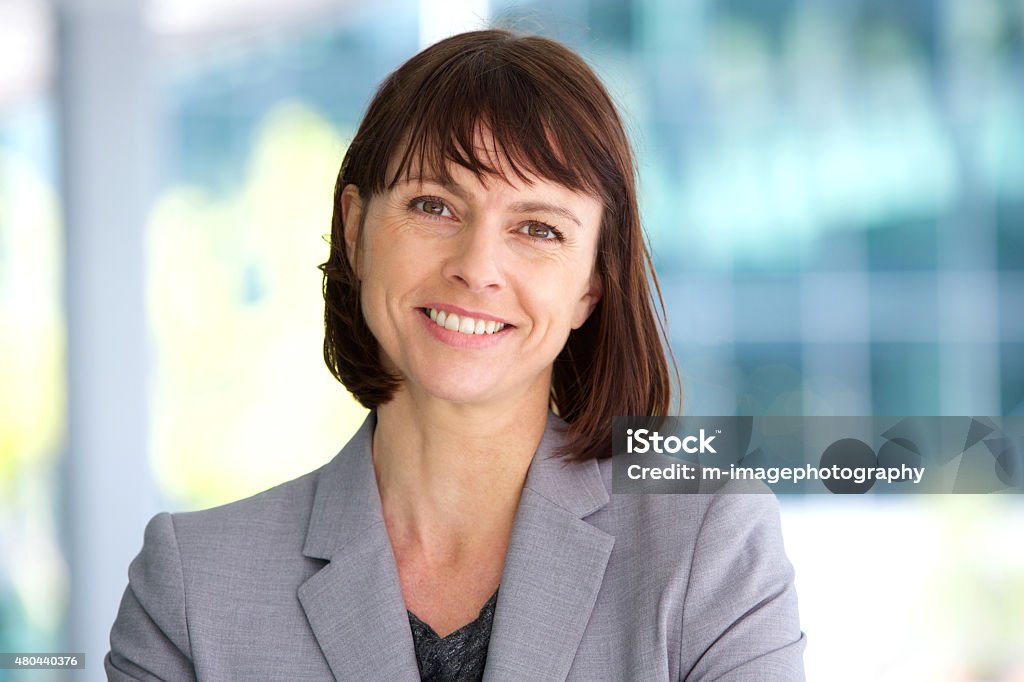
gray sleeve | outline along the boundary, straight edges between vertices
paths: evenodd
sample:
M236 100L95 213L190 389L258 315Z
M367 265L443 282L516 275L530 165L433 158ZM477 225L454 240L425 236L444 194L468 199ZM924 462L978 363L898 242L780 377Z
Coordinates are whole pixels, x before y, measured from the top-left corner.
M680 675L689 682L716 680L726 682L787 682L804 680L803 653L807 639L800 629L793 569L784 551L777 499L771 494L744 493L720 493L713 496L700 529L693 556L689 583L684 601Z
M173 520L169 514L163 513L154 517L147 525L143 548L129 566L129 581L110 635L111 650L104 660L108 680L195 680L195 673L192 664L186 617L183 573Z

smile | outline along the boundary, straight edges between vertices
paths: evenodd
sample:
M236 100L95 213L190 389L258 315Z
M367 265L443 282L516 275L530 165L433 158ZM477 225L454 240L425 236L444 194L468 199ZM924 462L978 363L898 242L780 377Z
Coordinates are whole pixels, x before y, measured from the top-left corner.
M467 335L492 335L504 329L507 324L490 320L476 319L468 316L451 313L431 308L424 308L423 310L435 324L445 329Z

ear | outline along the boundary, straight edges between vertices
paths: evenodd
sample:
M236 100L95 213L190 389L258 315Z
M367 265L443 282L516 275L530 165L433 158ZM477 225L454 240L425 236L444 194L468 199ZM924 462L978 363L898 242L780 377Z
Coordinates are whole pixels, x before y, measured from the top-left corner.
M603 296L603 289L601 280L595 271L591 276L589 286L587 290L579 300L573 319L572 329L579 329L586 321L592 313L594 309Z
M357 250L359 239L359 229L361 224L364 205L357 186L349 183L344 189L341 196L341 205L346 253L350 263L359 277L357 256Z

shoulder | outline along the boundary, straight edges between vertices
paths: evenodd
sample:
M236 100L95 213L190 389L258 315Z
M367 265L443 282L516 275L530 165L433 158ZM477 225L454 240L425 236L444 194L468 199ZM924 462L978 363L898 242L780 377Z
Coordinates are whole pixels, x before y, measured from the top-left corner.
M173 514L164 512L153 517L146 526L142 548L129 567L129 587L150 613L163 610L174 601L179 601L193 588L237 587L241 577L257 574L259 565L305 562L301 553L318 479L323 472L322 468L248 498L205 510Z
M190 556L224 562L248 556L272 557L276 556L301 557L316 510L325 506L336 507L346 499L349 507L365 506L375 495L375 484L370 447L375 419L371 412L359 429L330 461L313 471L248 498L205 510L172 514L164 520L154 519L154 523L171 526L184 559Z
M163 532L173 531L176 543L183 549L193 552L212 551L221 556L237 552L265 554L267 550L296 552L301 549L312 508L318 483L327 465L314 471L250 497L224 505L199 511L159 515L149 523L168 527ZM150 532L147 528L146 545L150 542Z
M779 526L779 509L778 500L768 487L759 481L730 481L719 486L713 492L648 494L613 492L612 473L614 463L612 457L597 461L602 479L609 493L609 503L605 510L612 515L621 518L629 527L644 533L671 533L678 540L682 535L696 540L697 533L706 528L713 533L730 528L736 529Z
M612 493L611 460L601 460L599 467L610 494L608 504L587 520L615 536L615 551L629 590L638 579L645 583L646 589L659 595L659 601L679 626L677 659L682 678L716 679L728 672L737 679L803 680L802 659L805 639L800 630L793 568L785 553L777 497L759 481L735 481L726 483L713 493L651 494Z
M756 602L755 594L791 583L794 572L784 550L778 500L768 487L757 481L728 482L712 493L643 494L610 493L608 504L586 520L615 537L615 553L634 566L641 563L656 586L675 584L686 587L682 593L694 614L715 606L704 598ZM610 461L600 462L603 478L611 492Z
M264 609L263 622L274 617L287 620L286 627L293 629L302 623L293 602L296 587L321 565L301 553L318 483L327 466L243 500L201 511L174 514L160 513L148 522L141 550L129 566L127 587L110 634L111 650L105 662L109 679L194 679L197 652L193 648L195 632L204 632L203 642L215 641L223 632L242 631L253 622L254 609Z
M683 577L688 584L689 599L702 590L729 590L728 583L754 586L763 582L783 583L793 580L793 570L785 553L778 500L768 487L758 481L732 481L724 484L712 493L652 494L611 493L608 506L587 520L616 536L616 549L637 557L644 557L653 570L661 572L666 579ZM611 461L602 461L602 473L610 491ZM712 577L721 579L725 585L712 585Z
M373 423L369 417L360 429L333 459L314 471L245 499L201 511L157 515L148 523L142 549L129 568L129 588L158 593L166 590L190 596L192 606L226 603L234 596L257 590L264 595L269 586L283 593L300 583L319 568L321 554L306 552L317 510L326 506L335 509L347 504L350 509L364 507L375 491L369 446ZM322 534L336 533L339 525L330 518Z

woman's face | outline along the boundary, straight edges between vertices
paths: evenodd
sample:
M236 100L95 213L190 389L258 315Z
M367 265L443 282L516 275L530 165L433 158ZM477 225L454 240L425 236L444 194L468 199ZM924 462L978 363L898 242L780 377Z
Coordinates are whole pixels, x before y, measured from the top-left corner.
M602 207L597 199L536 177L528 185L509 172L508 179L488 176L482 184L471 171L454 166L451 185L425 174L401 183L363 204L354 185L346 188L343 197L346 239L350 258L361 281L361 302L366 322L382 347L384 364L402 375L405 389L466 405L548 399L553 362L563 347L571 330L582 326L602 294L594 269ZM366 212L361 238L358 223Z

